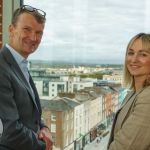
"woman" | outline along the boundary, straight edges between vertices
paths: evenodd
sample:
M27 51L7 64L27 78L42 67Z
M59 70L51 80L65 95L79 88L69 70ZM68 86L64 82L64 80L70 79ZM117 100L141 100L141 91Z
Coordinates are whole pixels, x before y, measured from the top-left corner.
M150 150L150 34L140 33L138 34L132 38L127 47L125 59L124 72L124 84L126 87L129 86L131 91L125 98L121 107L116 114L112 128L111 134L110 137L108 144L107 150Z

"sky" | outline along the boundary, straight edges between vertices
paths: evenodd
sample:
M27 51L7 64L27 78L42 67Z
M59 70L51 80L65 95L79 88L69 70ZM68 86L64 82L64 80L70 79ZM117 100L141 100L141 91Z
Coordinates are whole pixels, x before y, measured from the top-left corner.
M30 55L29 59L36 60L53 60L76 62L86 63L109 64L123 64L125 55L126 48L128 43L131 38L140 32L144 32L148 33L150 30L150 4L149 0L85 0L24 0L24 4L29 5L44 10L46 13L46 19L47 19L41 44L37 50L34 54Z

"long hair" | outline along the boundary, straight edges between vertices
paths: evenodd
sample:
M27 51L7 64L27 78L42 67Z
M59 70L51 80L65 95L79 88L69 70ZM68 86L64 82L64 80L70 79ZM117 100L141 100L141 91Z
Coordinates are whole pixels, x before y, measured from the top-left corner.
M126 87L130 88L131 90L135 90L134 83L134 79L132 75L130 73L127 67L126 59L127 53L130 48L134 42L138 39L140 39L142 42L143 48L148 50L149 52L150 50L150 34L142 33L138 33L140 34L135 35L129 42L126 49L125 60L124 66L123 81L123 86ZM145 81L143 84L143 87L149 85L150 85L150 75Z

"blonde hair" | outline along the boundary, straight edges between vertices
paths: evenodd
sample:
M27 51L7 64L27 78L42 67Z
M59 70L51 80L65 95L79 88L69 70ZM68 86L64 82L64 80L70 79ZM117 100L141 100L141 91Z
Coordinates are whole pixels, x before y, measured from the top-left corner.
M127 67L126 63L126 59L127 53L130 48L134 42L138 39L140 39L142 42L143 48L144 48L150 51L150 34L142 33L138 33L140 34L135 35L129 42L126 49L125 59L124 68L123 81L123 85L124 87L128 87L132 90L135 90L134 83L134 79L132 75L130 73ZM149 85L150 85L150 75L145 81L143 84L143 87Z

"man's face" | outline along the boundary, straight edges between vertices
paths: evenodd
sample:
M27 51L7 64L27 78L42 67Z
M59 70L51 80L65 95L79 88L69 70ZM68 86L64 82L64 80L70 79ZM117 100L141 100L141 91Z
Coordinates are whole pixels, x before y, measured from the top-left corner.
M43 33L44 28L44 24L39 24L33 16L29 13L24 13L20 15L16 26L10 25L9 28L10 39L8 44L20 54L25 58L26 58L37 49L41 41L41 40Z

